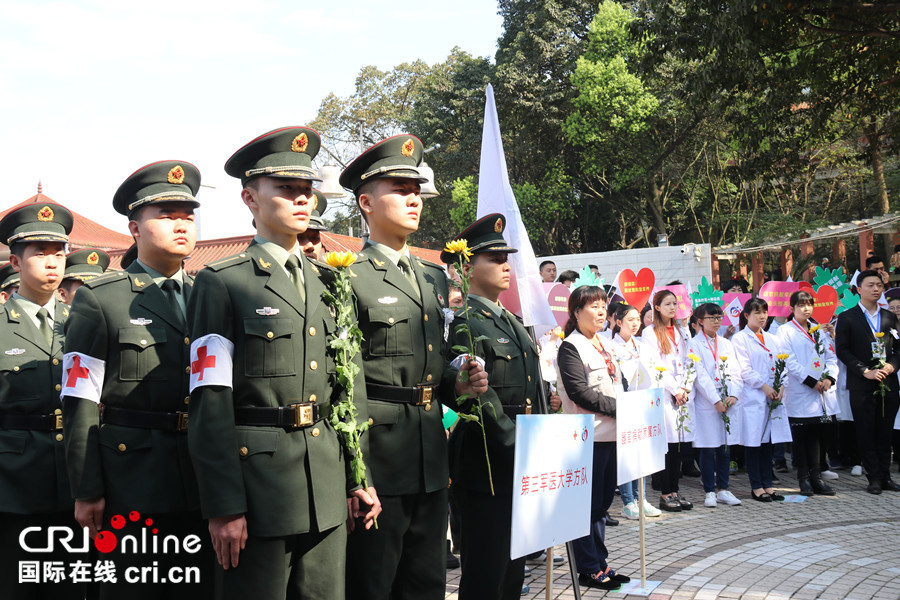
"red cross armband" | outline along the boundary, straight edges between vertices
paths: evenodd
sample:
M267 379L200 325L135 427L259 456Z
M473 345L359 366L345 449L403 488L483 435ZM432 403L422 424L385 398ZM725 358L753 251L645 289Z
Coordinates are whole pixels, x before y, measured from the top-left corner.
M232 388L234 344L225 337L215 334L208 334L193 341L191 346L190 381L190 393L199 387L212 385Z
M65 396L84 398L99 404L105 373L105 361L78 352L64 353L60 400Z

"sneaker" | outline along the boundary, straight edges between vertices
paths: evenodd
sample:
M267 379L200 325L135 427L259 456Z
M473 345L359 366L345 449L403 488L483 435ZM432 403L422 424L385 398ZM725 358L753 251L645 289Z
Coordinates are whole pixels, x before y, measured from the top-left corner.
M715 492L707 492L705 496L704 505L706 507L715 508L717 505L717 496Z
M624 506L623 510L623 514L626 518L631 520L635 520L640 518L640 509L638 508L637 501L633 501Z
M527 579L531 577L532 575L532 568L526 565L524 567L524 578Z
M738 499L728 490L720 490L716 495L717 500L731 506L739 505L743 503Z
M530 589L531 588L527 585L523 585L520 596L521 595L523 596L529 593Z
M851 468L850 474L857 477L862 476L863 472L861 465L856 465Z
M547 557L546 551L542 551L537 557L533 558L526 558L526 564L537 565L545 565ZM553 560L553 565L558 566L564 563L565 559L561 556L554 555Z
M826 480L835 480L839 479L839 475L830 470L825 470L820 472L821 479Z
M659 517L663 512L652 505L644 498L643 505L643 510L645 517Z

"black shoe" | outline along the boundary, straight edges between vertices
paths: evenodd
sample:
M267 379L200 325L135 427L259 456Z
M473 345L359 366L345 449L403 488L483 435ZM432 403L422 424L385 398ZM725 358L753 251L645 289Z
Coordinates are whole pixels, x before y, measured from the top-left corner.
M785 461L776 461L774 468L775 472L780 473L788 473L789 469Z
M701 473L692 459L690 461L682 464L682 475L689 477L700 477Z
M880 485L882 490L891 491L900 491L900 484L897 483L890 479L881 482Z
M770 494L768 495L770 495L773 502L782 502L786 499L785 498L784 496L774 492Z
M811 496L815 493L810 480L808 476L803 477L799 477L798 480L800 490L799 494L806 496Z
M579 574L579 583L584 586L605 590L613 590L618 589L621 585L621 583L615 581L606 574L600 574L595 576L593 575Z
M693 508L693 504L689 501L679 495L675 495L680 505L682 510L690 510Z
M606 525L609 526L617 526L619 525L619 521L611 516L608 512L607 512L605 516Z
M663 496L660 500L659 507L661 510L673 512L680 512L682 509L681 505L677 498L673 496Z
M460 567L460 562L459 558L454 555L451 551L451 544L450 540L447 540L447 545L446 568L449 569L456 569Z
M608 576L615 582L622 584L630 582L631 578L627 576L619 574L613 569L609 568L606 574Z
M769 503L773 501L773 499L771 495L765 492L757 496L751 489L751 497L755 500L761 502Z
M866 489L868 493L876 495L880 495L882 492L882 487L880 483L876 481L870 481Z
M836 492L835 490L823 482L818 472L810 472L810 482L815 495L834 496Z

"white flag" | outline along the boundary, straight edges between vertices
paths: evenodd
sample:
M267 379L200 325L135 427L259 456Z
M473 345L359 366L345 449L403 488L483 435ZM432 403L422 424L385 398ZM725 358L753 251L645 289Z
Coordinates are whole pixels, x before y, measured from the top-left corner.
M557 325L542 285L542 281L533 249L523 223L520 212L509 181L492 86L488 84L486 91L486 101L479 178L477 218L494 213L504 214L507 222L505 238L518 252L509 255L512 273L510 289L500 296L501 303L509 310L521 316L525 326L543 325L551 329Z

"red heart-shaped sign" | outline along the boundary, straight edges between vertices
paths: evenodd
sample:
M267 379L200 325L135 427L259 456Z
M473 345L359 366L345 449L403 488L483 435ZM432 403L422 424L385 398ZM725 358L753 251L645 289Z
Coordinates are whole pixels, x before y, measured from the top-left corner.
M809 292L814 295L815 303L813 309L813 319L820 324L826 324L830 322L839 304L839 297L837 292L833 287L826 285L822 285L816 292Z
M805 281L802 281L798 282L798 290L808 291L808 292L812 294L814 293L814 289L811 283Z
M621 272L619 276L619 292L625 299L628 304L636 308L640 311L647 303L651 297L655 281L655 276L652 270L648 268L642 268L637 275L630 269L626 269Z

